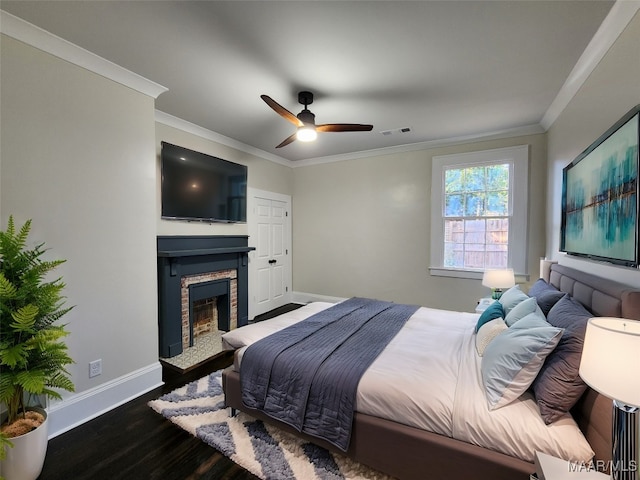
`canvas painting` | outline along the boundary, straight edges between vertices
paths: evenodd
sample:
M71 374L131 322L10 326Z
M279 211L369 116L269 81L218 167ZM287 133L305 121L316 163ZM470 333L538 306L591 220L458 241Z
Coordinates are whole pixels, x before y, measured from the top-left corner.
M638 114L636 114L580 160L565 169L564 222L562 250L571 253L612 260L616 262L635 266L637 262L637 214L638 162Z

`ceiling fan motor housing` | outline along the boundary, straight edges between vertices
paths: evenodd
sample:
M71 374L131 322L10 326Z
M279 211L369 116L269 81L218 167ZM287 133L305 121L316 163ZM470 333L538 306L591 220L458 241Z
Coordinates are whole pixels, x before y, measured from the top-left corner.
M297 116L297 118L305 124L308 124L315 125L315 116L312 112L305 108L305 109L300 112Z

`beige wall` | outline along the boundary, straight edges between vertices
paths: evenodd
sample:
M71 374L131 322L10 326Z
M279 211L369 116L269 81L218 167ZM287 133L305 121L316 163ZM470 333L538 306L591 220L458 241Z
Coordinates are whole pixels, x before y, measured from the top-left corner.
M160 169L160 160L161 142L164 141L240 164L247 165L248 177L248 186L257 189L288 195L292 195L293 174L291 168L258 157L221 144L211 140L165 124L156 122L156 172L158 180L156 188L156 218L158 235L248 235L248 229L246 224L232 224L216 223L210 224L193 222L161 220Z
M155 155L154 99L3 35L1 43L1 153L0 215L3 229L10 214L20 225L27 219L33 219L32 242L46 242L49 258L68 259L56 272L65 277L67 304L77 306L64 319L71 333L67 340L70 355L77 362L69 368L79 393L157 362L157 333L155 188L156 184ZM103 374L92 379L88 378L88 363L97 359L103 360Z
M587 261L569 257L559 252L560 221L561 215L562 169L633 107L640 103L640 13L638 13L617 40L566 108L548 131L548 186L546 255L581 269L640 286L640 272L634 269L608 266L598 262Z
M248 165L250 187L291 195L292 191L292 169L156 122L152 97L4 35L1 40L0 114L2 121L0 135L0 220L4 229L9 215L13 215L19 226L28 219L33 219L31 243L44 242L49 249L48 257L68 260L57 271L66 283L67 304L76 306L64 319L71 333L67 340L70 356L77 362L69 368L76 390L75 394L63 392L64 401L52 403L50 433L55 435L84 420L150 388L161 381L158 357L156 235L161 234L247 234L247 225L202 225L160 221L159 143L163 140ZM102 359L102 375L89 379L88 363Z
M345 297L357 295L450 309L473 310L477 299L489 293L478 280L460 279L431 276L429 272L431 159L436 155L491 149L526 144L530 145L529 226L528 267L532 280L538 277L539 258L544 254L544 196L546 176L546 134L535 135L390 155L372 157L305 167L294 168L293 245L293 284L296 291L330 296Z

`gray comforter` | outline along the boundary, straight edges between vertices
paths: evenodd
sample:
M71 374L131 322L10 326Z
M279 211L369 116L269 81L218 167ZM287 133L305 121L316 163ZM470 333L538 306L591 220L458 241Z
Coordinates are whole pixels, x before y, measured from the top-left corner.
M344 451L349 447L357 387L361 377L369 366L419 307L353 297L250 345L243 355L240 374L243 402L246 407L261 410L269 416L285 423L300 431L327 441Z

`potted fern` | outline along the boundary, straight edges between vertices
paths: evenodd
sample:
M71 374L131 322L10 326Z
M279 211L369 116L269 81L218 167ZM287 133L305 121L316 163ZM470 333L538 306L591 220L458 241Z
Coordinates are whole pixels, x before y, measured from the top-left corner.
M41 408L30 408L34 399L45 397L62 398L55 389L74 391L74 386L65 367L73 362L67 353L67 347L62 340L68 333L63 325L54 324L73 307L64 307L62 292L64 286L61 277L49 282L45 277L65 260L48 261L41 259L45 251L42 243L30 249L26 244L31 227L30 219L18 231L14 224L13 217L9 217L7 231L0 231L0 402L6 409L6 421L0 421L0 474L8 479L36 479L40 474L46 453L47 439L46 411Z

